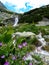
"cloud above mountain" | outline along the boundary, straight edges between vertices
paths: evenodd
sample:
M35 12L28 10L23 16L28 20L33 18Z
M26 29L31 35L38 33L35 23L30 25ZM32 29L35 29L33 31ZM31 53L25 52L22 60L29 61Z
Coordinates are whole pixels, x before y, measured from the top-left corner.
M49 0L0 0L3 4L4 2L4 4L7 8L8 9L18 13L22 13L28 11L32 9L37 8L41 6L49 4Z

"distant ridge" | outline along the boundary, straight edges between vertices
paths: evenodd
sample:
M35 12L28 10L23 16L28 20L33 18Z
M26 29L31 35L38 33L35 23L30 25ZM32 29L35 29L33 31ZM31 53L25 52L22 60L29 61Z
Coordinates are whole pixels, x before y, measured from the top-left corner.
M20 23L26 23L24 22L29 23L41 21L44 17L49 19L49 5L44 5L46 6L43 6L39 8L33 9L29 11L24 13L21 18L20 21Z
M0 0L0 8L2 8L6 9L6 8Z
M18 13L8 10L0 0L0 12L5 12L11 14L18 14Z

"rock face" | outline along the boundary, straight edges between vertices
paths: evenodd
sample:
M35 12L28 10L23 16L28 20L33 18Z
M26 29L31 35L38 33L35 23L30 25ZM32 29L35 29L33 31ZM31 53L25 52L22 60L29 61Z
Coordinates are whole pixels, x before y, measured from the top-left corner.
M13 25L15 21L15 19L18 15L18 18L20 14L13 12L12 12L8 10L7 9L3 4L3 2L2 4L0 0L0 22L4 23L5 24L12 24Z
M21 37L26 37L35 36L35 34L31 32L27 32L23 31L25 32L17 32L13 34Z
M41 22L40 20L37 25L36 23L36 26L45 26L49 25L49 19L47 18L43 18Z
M7 24L12 24L13 25L15 21L15 17L17 17L17 13L15 16L15 14L11 14L3 11L2 13L0 10L0 22ZM18 14L18 16L19 16L19 15Z

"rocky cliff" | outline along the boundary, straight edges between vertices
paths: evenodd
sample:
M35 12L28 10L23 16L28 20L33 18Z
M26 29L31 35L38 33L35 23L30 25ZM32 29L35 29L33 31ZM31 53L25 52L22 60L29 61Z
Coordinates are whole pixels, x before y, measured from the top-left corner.
M10 11L3 5L4 4L0 2L0 23L4 23L2 22L6 23L4 22L9 22L9 25L11 21L13 23L15 21L15 17L19 16L20 14Z

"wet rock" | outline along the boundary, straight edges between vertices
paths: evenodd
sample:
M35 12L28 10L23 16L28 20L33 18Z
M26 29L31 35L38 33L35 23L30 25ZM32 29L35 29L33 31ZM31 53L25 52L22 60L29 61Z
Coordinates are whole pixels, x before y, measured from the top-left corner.
M5 24L4 23L0 23L0 26L5 26Z

